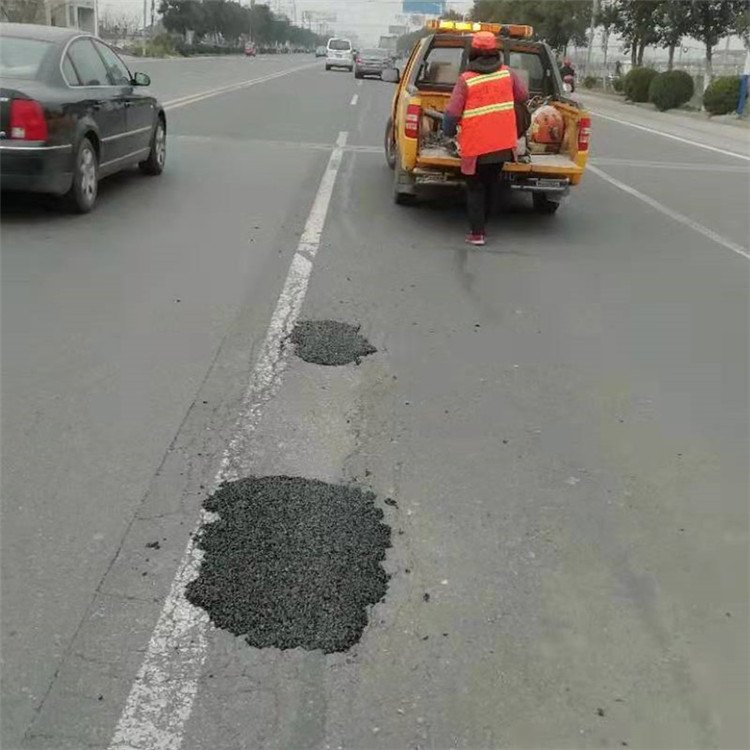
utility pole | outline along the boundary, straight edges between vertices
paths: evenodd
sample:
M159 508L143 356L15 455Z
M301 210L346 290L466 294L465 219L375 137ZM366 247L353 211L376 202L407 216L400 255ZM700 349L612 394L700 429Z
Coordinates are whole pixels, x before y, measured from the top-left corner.
M146 39L147 17L148 10L147 6L148 0L143 0L143 19L142 42L142 53L145 58L146 52Z

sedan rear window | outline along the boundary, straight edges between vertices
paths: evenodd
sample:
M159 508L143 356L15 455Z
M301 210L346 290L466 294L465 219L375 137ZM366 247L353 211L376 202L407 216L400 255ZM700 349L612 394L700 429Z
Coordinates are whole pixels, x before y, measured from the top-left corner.
M389 56L388 50L380 49L379 47L374 49L366 49L360 54L364 57L376 57L385 58Z
M329 40L328 47L329 49L339 51L349 51L351 48L351 43L347 40L335 39Z
M3 36L0 46L0 76L4 77L24 79L36 79L43 61L53 45L49 42L41 40Z

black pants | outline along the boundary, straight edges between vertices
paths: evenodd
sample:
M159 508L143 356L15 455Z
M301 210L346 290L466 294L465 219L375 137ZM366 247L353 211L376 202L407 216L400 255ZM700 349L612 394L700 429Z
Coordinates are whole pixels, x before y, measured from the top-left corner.
M466 186L467 208L470 230L473 234L484 234L487 220L495 203L503 165L501 161L492 163L477 163L475 175L466 175Z

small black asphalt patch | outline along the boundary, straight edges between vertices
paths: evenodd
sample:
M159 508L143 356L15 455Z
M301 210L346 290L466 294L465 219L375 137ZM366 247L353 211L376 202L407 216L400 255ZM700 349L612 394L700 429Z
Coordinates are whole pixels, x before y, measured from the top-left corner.
M197 545L205 552L198 578L186 587L188 601L206 610L215 626L244 637L250 646L263 647L319 649L326 653L345 651L358 642L367 623L367 608L384 598L389 578L382 566L391 537L391 529L382 522L383 512L375 506L375 494L358 488L287 476L252 477L224 484L203 503L206 510L219 515L218 520L203 527Z
M296 345L296 354L306 362L329 366L343 365L353 362L359 364L361 358L377 351L366 339L359 334L359 326L331 320L321 321L298 321L289 339Z

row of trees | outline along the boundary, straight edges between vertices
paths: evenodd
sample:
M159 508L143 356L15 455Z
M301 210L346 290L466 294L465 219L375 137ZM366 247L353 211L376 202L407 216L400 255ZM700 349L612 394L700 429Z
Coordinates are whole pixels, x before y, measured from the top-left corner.
M289 43L293 46L311 48L326 41L310 30L293 25L288 18L273 13L266 4L256 4L250 7L228 0L162 0L158 9L165 29L170 32L183 34L187 31L193 31L198 38L209 35L219 35L229 42L235 42L241 38L250 38L258 44L272 45ZM44 22L44 0L0 0L0 9L3 20L22 22ZM108 9L99 21L104 36L126 36L142 27L144 21L138 14Z
M712 49L723 38L733 33L739 33L750 47L748 27L750 17L747 0L599 0L593 4L590 0L475 0L471 14L473 20L523 23L533 25L537 36L545 40L556 50L564 52L569 45L586 46L591 22L602 29L605 60L610 36L617 33L630 57L633 66L642 65L645 48L649 46L661 46L669 50L669 69L673 66L675 50L680 46L683 37L690 36L704 43L706 50L707 74L712 75Z
M546 41L552 47L562 53L571 43L577 46L585 46L592 15L592 0L475 0L471 13L472 20L491 22L528 24L533 26L537 37Z
M292 24L287 17L274 14L267 5L259 4L248 7L236 2L225 0L162 0L159 11L162 15L162 23L168 32L184 34L188 31L193 31L198 38L209 35L220 35L227 41L234 42L241 38L249 38L259 44L270 45L289 43L294 46L309 48L325 43L323 39L310 30Z
M0 20L21 23L44 23L45 17L45 5L44 0L0 0Z
M617 33L625 44L634 66L643 65L643 55L646 47L655 45L667 48L669 52L669 70L673 67L675 51L680 45L684 36L690 36L705 44L707 73L710 79L712 72L712 51L721 39L733 33L740 33L741 18L747 14L747 0L612 0L602 3L597 20L607 34L608 28Z

